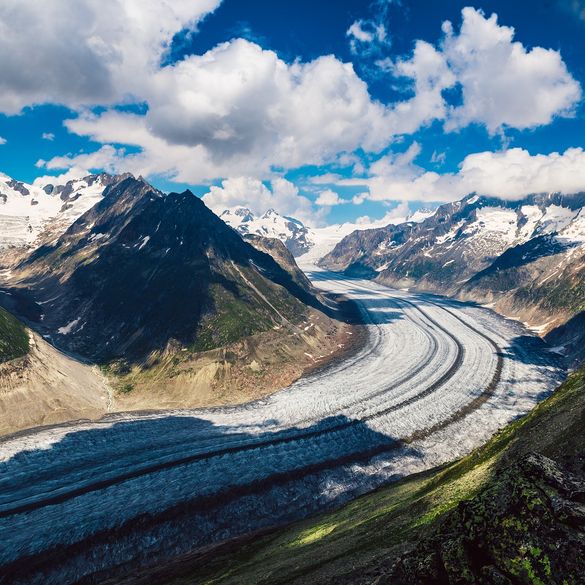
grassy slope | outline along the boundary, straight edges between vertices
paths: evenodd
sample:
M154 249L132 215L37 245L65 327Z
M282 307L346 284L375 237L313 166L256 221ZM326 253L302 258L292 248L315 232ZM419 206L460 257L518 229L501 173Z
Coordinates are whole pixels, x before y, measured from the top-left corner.
M468 456L444 467L411 477L359 499L338 511L307 520L244 545L235 552L229 551L210 562L207 558L205 569L195 568L190 575L173 581L174 585L193 583L251 584L367 582L377 574L377 569L434 528L461 502L472 498L481 490L494 484L494 471L505 468L526 453L534 451L549 456L572 469L580 458L585 430L585 369L575 373L549 398L536 407L530 414L509 425L482 447L474 451Z
M0 363L25 355L29 349L29 338L23 325L11 315L4 310L0 308Z

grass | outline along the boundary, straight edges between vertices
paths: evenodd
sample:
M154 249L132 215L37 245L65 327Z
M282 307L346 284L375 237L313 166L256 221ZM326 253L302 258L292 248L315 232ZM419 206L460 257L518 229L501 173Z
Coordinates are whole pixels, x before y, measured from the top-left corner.
M0 309L0 363L8 361L26 355L29 350L29 337L23 325L15 318L3 309Z
M339 510L306 520L240 546L236 553L219 553L211 562L207 557L204 567L193 568L191 574L172 581L173 585L200 584L268 584L336 582L339 578L362 574L367 568L395 555L439 524L446 515L462 501L471 499L493 481L495 470L532 450L562 459L563 454L580 452L585 432L585 368L575 373L550 397L541 403L528 415L510 424L484 445L463 458L440 468L410 477L357 499ZM526 565L530 559L546 565L547 560L529 552L517 561Z
M228 345L237 340L269 329L272 325L271 321L262 315L259 310L250 307L250 303L243 299L238 298L220 286L212 285L211 294L214 304L214 313L212 317L203 320L195 341L189 348L193 352L205 351Z

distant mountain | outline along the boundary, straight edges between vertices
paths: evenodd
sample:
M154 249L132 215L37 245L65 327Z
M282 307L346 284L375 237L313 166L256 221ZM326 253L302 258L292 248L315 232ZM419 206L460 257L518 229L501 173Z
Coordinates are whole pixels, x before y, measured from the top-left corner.
M247 207L237 207L233 209L226 210L219 215L222 220L243 235L249 234L278 239L284 243L294 256L299 256L308 251L313 245L311 231L298 220L278 214L274 209L270 209L257 218Z
M347 235L357 230L363 230L374 227L379 227L380 221L368 224L343 223L320 228L309 228L297 219L281 215L273 209L270 209L260 216L254 215L251 210L245 207L236 207L225 211L219 215L222 220L243 235L254 235L278 239L283 242L293 255L297 258L302 257L304 262L316 261L331 251L340 240ZM421 221L434 213L434 211L422 210L414 213L410 220L416 222ZM398 218L394 222L405 221Z
M570 195L550 194L529 196L519 201L506 201L494 198L469 196L460 201L441 206L434 215L417 224L411 222L349 234L320 262L324 267L373 278L394 287L405 287L451 295L492 305L503 313L540 327L540 332L545 334L585 309L585 290L582 283L585 276L585 194Z
M125 176L113 176L106 174L91 175L62 183L47 183L41 186L23 183L0 173L0 249L13 248L30 248L37 244L39 239L59 235L80 216L101 199L104 191L107 186L125 178Z

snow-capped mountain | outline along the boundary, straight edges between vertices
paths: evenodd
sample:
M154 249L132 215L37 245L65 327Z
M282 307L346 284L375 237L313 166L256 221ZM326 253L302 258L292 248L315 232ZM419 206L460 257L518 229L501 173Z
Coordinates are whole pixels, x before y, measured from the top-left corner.
M62 183L55 182L42 185L22 183L0 173L0 248L17 247L32 247L42 234L48 236L59 235L80 216L92 207L100 200L106 187L120 179L106 174L92 175Z
M357 230L363 230L376 228L386 225L390 221L380 221L369 223L350 223L336 224L320 228L313 228L305 226L302 222L294 218L281 215L272 208L260 216L256 216L251 210L245 207L236 207L225 211L219 216L222 220L243 235L257 235L281 240L296 258L301 258L304 265L315 262L327 254L346 236ZM434 214L434 211L421 210L406 218L394 218L391 223L401 223L407 219L414 222L420 222Z
M268 210L260 216L255 216L247 207L238 207L226 210L219 216L222 220L243 235L258 235L264 237L280 239L294 256L299 256L309 250L312 246L311 231L298 220L281 215L273 209Z
M487 304L508 315L520 319L543 333L550 331L585 308L585 291L582 285L585 274L585 195L540 194L527 197L519 201L506 201L494 198L469 196L460 201L441 206L434 215L417 224L409 222L398 225L352 233L341 241L321 262L324 267L372 277L393 287L405 287L451 295Z
M506 201L493 198L470 196L460 201L443 205L432 215L417 223L412 221L356 233L345 238L322 262L326 267L344 270L359 265L379 273L381 278L393 279L395 284L433 288L439 286L447 292L453 292L474 275L487 267L507 249L523 244L538 236L553 236L559 242L582 241L585 237L585 224L583 208L585 195L566 196L558 195L535 195L520 201Z

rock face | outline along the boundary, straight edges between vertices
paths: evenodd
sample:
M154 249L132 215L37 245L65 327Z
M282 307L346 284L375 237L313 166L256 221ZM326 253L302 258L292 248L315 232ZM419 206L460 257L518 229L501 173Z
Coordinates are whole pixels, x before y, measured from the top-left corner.
M542 327L541 332L546 333L563 324L585 308L585 289L582 283L585 276L585 193L568 196L553 194L531 196L519 201L507 201L484 197L466 197L461 201L441 206L434 215L417 224L412 222L353 233L342 240L320 263L326 268L373 278L394 287L406 287L445 294L492 305L502 313Z
M375 583L394 585L476 583L494 584L531 583L576 583L575 576L585 574L585 483L582 478L569 473L552 460L540 455L532 454L497 474L480 494L471 500L460 504L449 516L438 531L396 562L388 574L378 578Z
M189 192L164 195L142 180L128 177L107 187L101 200L73 223L65 233L54 242L40 247L14 271L17 293L25 289L40 310L38 328L60 347L98 361L107 361L120 358L135 360L173 344L197 350L212 349L241 338L303 317L308 305L321 306L316 298L299 284L267 254L255 249L205 207L202 201Z
M288 272L296 283L308 292L314 292L313 287L304 273L298 266L293 255L280 239L270 238L254 235L245 235L244 240L250 243L255 248L272 256L277 263Z

